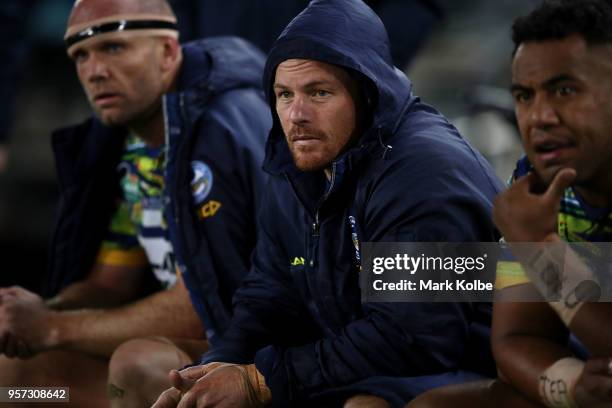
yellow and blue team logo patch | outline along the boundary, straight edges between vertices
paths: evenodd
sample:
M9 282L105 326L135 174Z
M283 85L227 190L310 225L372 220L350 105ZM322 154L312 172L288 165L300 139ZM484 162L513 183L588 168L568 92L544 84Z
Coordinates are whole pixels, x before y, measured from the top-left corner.
M191 183L192 193L195 204L203 203L211 191L213 184L213 175L212 171L208 165L200 161L193 161L191 165L193 173L193 177Z
M222 205L220 202L213 200L209 200L209 201L203 204L200 208L198 212L199 218L202 219L208 218L212 217L217 214Z

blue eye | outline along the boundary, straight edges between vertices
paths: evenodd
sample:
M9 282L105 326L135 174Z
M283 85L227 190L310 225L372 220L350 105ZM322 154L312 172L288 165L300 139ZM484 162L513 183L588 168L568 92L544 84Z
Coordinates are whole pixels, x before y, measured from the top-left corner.
M121 52L124 48L124 44L114 43L106 43L103 48L105 52L112 54L116 54Z
M563 96L565 96L573 94L576 92L576 89L570 86L562 86L564 87L559 87L557 90L558 95Z

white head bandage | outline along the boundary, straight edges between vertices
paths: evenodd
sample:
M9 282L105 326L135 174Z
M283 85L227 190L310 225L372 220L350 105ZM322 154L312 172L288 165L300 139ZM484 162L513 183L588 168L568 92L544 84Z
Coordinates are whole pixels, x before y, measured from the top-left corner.
M118 32L132 35L161 36L169 36L174 38L178 38L178 29L176 19L172 16L163 16L152 14L117 14L70 27L66 31L64 38L68 53L78 44L88 43L95 40L102 39L110 35Z

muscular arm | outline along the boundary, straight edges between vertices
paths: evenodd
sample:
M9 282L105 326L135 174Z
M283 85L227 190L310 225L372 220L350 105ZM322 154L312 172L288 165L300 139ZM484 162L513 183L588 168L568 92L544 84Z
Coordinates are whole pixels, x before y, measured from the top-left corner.
M147 297L120 307L111 309L89 310L80 310L56 312L51 320L51 324L57 329L56 348L79 351L94 355L109 357L117 346L128 339L153 335L173 337L202 338L204 330L198 317L191 304L190 297L180 277L174 287L168 290L155 293Z
M48 307L55 310L66 310L82 308L102 308L115 307L135 299L138 295L140 282L145 268L138 267L116 266L101 264L95 264L87 279L73 283L56 296L46 301Z
M193 308L183 281L179 278L173 288L159 292L139 300L118 307L103 309L50 310L39 296L20 288L0 289L0 340L10 337L25 343L31 352L37 352L53 349L81 351L96 356L109 357L117 346L128 339L146 336L157 336L203 338L203 329L198 317ZM109 283L112 279L111 273L103 274L107 269L98 269L96 273L107 276L94 278L69 289L63 301L61 295L58 301L59 305L94 304L100 306L104 288L96 285L101 280ZM122 297L127 297L129 290L118 294L109 289L109 303L117 302ZM137 289L139 280L129 281L128 288ZM86 297L92 293L98 297L90 302L86 302Z
M608 303L586 303L577 313L569 326L571 331L587 348L593 357L612 357L612 327L609 325L612 318L612 304Z
M541 246L533 243L523 244L510 244L512 250L529 280L542 296L555 289L556 297L547 299L549 303L544 303L555 315L555 319L572 332L587 348L592 357L612 357L612 332L609 328L609 322L612 315L612 304L605 302L598 302L601 293L596 284L599 278L570 244L562 241L557 234L553 232L548 239L548 243ZM553 270L559 274L556 281L562 283L558 288L554 287L545 278L545 272ZM507 288L502 292L507 292L512 289L519 291L521 287ZM506 293L504 296L513 296Z

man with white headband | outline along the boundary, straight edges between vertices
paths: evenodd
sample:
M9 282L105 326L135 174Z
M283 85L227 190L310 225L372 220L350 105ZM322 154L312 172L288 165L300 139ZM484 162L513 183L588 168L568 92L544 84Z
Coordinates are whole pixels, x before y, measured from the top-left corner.
M108 406L106 381L113 406L143 406L168 386L167 371L189 364L224 332L230 320L232 294L250 267L250 256L256 237L257 199L265 181L261 167L266 134L271 126L270 115L259 85L265 59L255 47L237 38L213 38L179 46L175 15L165 0L77 0L71 12L65 37L68 54L75 63L77 74L96 116L83 124L54 132L53 139L61 196L51 250L46 300L19 287L0 289L0 365L0 386L70 386L70 401L76 406ZM150 280L158 290L145 292Z

